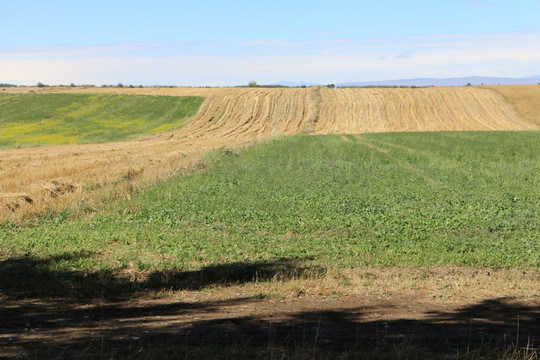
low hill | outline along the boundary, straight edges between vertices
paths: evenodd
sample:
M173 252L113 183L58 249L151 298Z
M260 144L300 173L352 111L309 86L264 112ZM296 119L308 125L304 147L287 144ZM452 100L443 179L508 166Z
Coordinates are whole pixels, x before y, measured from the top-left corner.
M41 212L61 195L66 202L77 203L80 190L113 183L118 183L119 179L128 179L131 190L134 182L146 182L169 177L181 167L198 168L197 159L208 150L221 147L228 149L272 137L302 133L317 134L349 134L391 132L509 130L532 130L540 128L540 86L516 87L478 87L399 89L332 89L320 87L302 88L236 88L96 89L63 89L64 92L73 92L145 95L196 96L205 98L196 115L182 128L154 137L113 144L58 146L30 149L16 149L0 151L3 193L0 197L0 212L18 211ZM51 92L59 89L43 89L36 92Z

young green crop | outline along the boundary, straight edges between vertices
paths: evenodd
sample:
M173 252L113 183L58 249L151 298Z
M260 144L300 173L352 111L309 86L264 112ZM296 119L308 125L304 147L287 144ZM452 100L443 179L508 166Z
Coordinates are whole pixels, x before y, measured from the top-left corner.
M51 258L63 254L79 254L71 260L63 258L49 266L82 270L116 270L124 268L153 269L195 269L210 265L290 259L315 265L352 267L365 265L384 266L429 266L442 265L539 268L540 261L540 132L455 132L451 133L413 133L367 134L360 136L298 136L277 140L228 155L220 151L211 152L207 158L208 169L195 174L181 176L170 182L158 186L131 201L116 205L109 212L86 219L71 220L69 214L61 214L42 219L40 226L0 224L0 259L24 256Z
M0 94L0 148L35 146L57 144L77 144L100 143L126 140L142 135L163 132L182 126L186 120L195 115L203 99L198 97L140 96L93 94Z

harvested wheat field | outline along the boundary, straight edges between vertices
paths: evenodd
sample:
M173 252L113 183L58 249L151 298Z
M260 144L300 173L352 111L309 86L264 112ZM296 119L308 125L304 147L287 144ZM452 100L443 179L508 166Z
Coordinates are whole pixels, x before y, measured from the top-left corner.
M243 359L414 358L439 359L538 359L540 338L539 175L539 131L505 131L540 129L540 86L401 89L257 88L104 88L7 88L13 92L96 94L69 96L72 104L104 97L122 103L115 109L144 100L165 112L165 96L197 96L197 104L176 129L123 142L0 150L0 218L0 260L0 358L162 359L167 358ZM22 100L14 108L21 119L38 113L53 101L41 98L40 105L29 110ZM103 110L89 120L91 126L108 122ZM144 98L96 95L100 93L150 95ZM14 102L32 95L10 95ZM113 113L125 122L125 113Z
M23 91L37 93L66 92L138 94L185 96L200 96L206 98L197 114L183 128L159 135L128 142L93 145L75 145L6 150L0 151L0 176L2 183L0 198L0 216L8 215L15 218L31 213L41 213L48 207L72 208L82 206L98 206L89 194L94 187L114 183L113 196L128 196L134 187L168 178L179 168L197 168L200 157L209 149L222 147L230 148L274 137L299 133L320 134L354 134L380 132L499 130L527 130L540 128L540 121L537 109L540 101L540 88L536 86L486 87L402 89L331 89L319 87L306 88L144 88L140 89L114 88L47 88L43 89L21 88L6 89L8 93Z

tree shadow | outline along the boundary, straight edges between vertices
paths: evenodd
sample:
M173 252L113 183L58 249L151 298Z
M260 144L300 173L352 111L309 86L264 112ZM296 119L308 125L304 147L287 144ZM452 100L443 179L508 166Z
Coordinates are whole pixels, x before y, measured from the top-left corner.
M512 299L496 298L446 311L431 311L404 319L400 317L382 317L379 321L375 315L404 304L358 300L351 306L345 306L340 302L314 302L299 306L290 301L283 307L273 307L279 300L272 301L255 296L212 301L190 301L167 298L162 302L138 295L146 290L198 290L208 286L226 286L254 281L281 280L324 275L324 269L301 267L299 261L285 259L272 262L237 263L209 266L197 271L154 272L143 279L133 280L110 273L84 273L56 269L61 261L82 261L93 254L83 252L42 259L24 257L0 262L0 358L77 358L86 359L133 358L147 359L180 358L250 359L257 358L277 359L360 358L500 358L505 351L526 351L537 356L540 343L540 304L515 303Z
M246 358L302 359L311 358L434 358L477 359L502 358L510 350L513 355L525 348L530 359L534 359L533 354L539 355L540 333L540 314L538 306L514 304L508 299L491 299L452 311L431 313L428 318L374 320L368 315L381 311L383 306L374 305L340 308L338 304L323 310L287 311L276 312L269 318L266 313L235 314L234 308L263 305L264 301L256 297L249 297L207 302L184 302L135 304L131 302L88 303L75 301L71 303L61 300L42 302L6 301L0 311L4 324L0 332L0 357L13 358L136 358L149 359L174 358Z
M109 270L89 272L64 270L59 264L68 262L73 263L82 262L86 259L95 256L90 252L78 252L78 253L58 255L46 258L23 257L8 259L0 262L0 293L13 298L89 298L96 297L114 299L129 296L138 291L157 290L198 290L210 286L223 286L234 285L251 282L275 280L280 281L302 278L323 276L327 270L322 267L304 267L299 260L281 259L274 261L240 262L224 264L210 265L198 270L189 271L175 270L144 273L138 278L134 278L122 273Z

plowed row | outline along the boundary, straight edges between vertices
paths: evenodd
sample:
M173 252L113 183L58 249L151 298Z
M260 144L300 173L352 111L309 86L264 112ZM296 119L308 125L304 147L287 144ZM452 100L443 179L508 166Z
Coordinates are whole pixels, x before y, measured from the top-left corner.
M114 183L127 179L129 184L159 180L170 176L177 168L194 165L202 154L211 148L224 147L229 148L274 136L295 134L303 132L312 134L405 131L489 130L517 130L538 129L539 125L519 112L495 90L484 88L368 89L332 89L314 87L305 89L230 88L98 89L47 89L47 91L94 92L187 96L202 96L206 98L197 115L183 128L154 137L130 142L96 145L54 146L43 148L9 150L0 152L0 214L38 212L53 204L64 206L73 206L86 201L84 187ZM536 102L540 93L535 89L530 101Z

